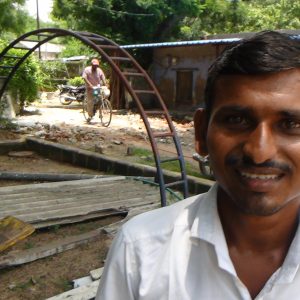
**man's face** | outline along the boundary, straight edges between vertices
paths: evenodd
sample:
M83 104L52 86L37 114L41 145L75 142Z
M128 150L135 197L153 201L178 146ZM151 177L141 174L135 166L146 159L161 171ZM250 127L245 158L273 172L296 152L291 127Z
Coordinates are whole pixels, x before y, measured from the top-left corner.
M98 66L97 64L92 64L92 69L95 70L99 67Z
M244 75L232 75L222 76L216 83L214 101L207 128L206 145L215 177L221 188L220 196L226 197L232 201L239 210L247 214L260 215L271 215L290 203L300 203L300 69L294 69L270 75L258 75L254 76Z

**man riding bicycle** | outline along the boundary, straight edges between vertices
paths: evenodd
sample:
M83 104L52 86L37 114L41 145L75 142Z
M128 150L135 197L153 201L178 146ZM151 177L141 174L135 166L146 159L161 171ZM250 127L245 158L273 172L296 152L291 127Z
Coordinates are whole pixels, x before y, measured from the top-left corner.
M87 66L84 70L82 76L85 82L86 86L87 107L87 111L89 116L87 120L88 124L89 123L94 115L93 91L93 88L99 86L106 85L106 80L105 75L101 68L99 67L99 63L100 64L98 59L94 58L91 62L91 66Z

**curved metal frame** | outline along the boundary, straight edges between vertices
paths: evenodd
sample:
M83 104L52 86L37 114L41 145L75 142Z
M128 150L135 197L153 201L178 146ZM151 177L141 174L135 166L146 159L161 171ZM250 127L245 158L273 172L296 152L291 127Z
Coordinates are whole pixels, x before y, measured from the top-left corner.
M62 29L52 28L44 28L29 32L18 38L5 48L0 54L0 63L4 57L10 57L7 53L18 44L22 40L28 41L28 37L33 36L37 36L39 40L29 40L38 43L28 50L24 56L20 57L14 66L6 66L0 65L0 68L11 67L11 71L5 79L4 83L0 91L0 100L9 82L19 67L32 52L43 44L55 38L65 36L71 36L77 38L85 44L89 46L101 55L102 59L104 59L118 76L135 102L145 125L147 131L154 155L157 171L157 177L160 186L161 202L162 206L166 206L166 195L165 188L179 184L183 184L183 189L184 197L188 197L188 189L186 173L184 159L179 140L167 108L156 87L146 72L129 53L114 42L104 37L97 34L86 32L79 32ZM178 160L181 171L181 180L173 183L166 184L164 180L161 164L163 162L160 158L155 138L163 136L168 136L172 137L177 151L178 157L170 160ZM156 96L161 107L161 111L150 111L150 113L159 113L164 115L168 124L170 130L169 134L156 135L152 130L145 110L138 96L138 92L150 92ZM113 60L125 61L130 62L138 72L130 75L135 74L144 78L152 90L146 91L138 91L133 89L126 77L126 72L122 72L120 68ZM123 56L115 57L111 57L105 50L117 50ZM100 42L105 43L100 45L95 42ZM42 41L39 37L45 37Z

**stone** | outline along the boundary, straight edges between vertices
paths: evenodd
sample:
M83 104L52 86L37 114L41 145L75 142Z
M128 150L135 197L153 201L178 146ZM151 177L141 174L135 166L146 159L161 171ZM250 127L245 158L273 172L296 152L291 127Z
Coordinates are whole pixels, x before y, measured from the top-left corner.
M104 147L102 145L96 144L95 145L95 152L102 154L104 153Z

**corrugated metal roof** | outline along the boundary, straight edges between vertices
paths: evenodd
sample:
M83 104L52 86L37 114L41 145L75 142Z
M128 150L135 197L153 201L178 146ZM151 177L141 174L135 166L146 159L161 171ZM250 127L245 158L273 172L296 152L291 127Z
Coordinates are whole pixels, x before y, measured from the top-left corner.
M225 38L223 39L214 39L198 40L188 41L170 42L154 43L144 44L140 44L124 45L120 47L122 48L128 49L137 48L147 48L166 47L187 46L198 45L219 44L228 44L240 41L243 38ZM300 34L296 35L293 35L292 37L300 40Z
M128 48L126 49L133 48L146 48L165 47L184 46L198 45L215 44L225 44L230 43L237 42L242 39L240 38L229 38L225 39L218 39L200 40L186 41L172 42L154 43L144 44L140 44L124 45L120 47L124 48Z

